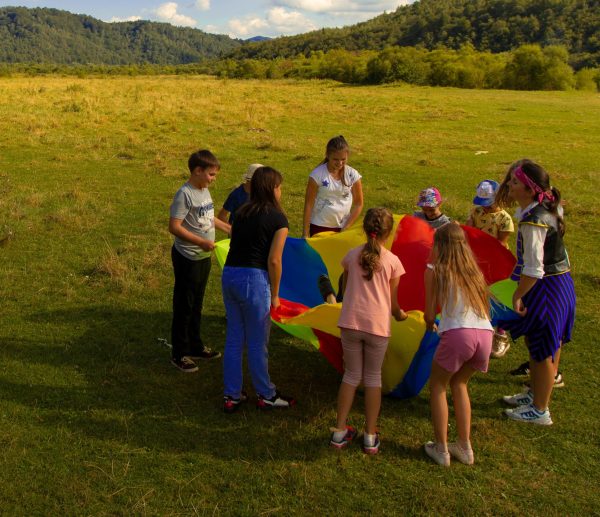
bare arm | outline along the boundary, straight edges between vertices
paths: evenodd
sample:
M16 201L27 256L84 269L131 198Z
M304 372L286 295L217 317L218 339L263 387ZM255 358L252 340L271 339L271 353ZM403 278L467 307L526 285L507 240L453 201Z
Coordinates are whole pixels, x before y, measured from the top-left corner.
M228 223L218 218L214 219L215 228L216 228L228 234L232 233L231 232L231 225Z
M396 321L402 321L408 318L408 315L401 308L398 301L398 289L399 285L400 277L390 279L390 290L391 308L391 312Z
M227 223L229 219L230 212L224 208L221 208L216 218L222 221Z
M360 179L353 184L352 189L353 202L350 213L343 230L352 226L352 225L357 219L360 215L362 211L364 201L363 196L362 183Z
M506 232L500 231L498 234L498 239L503 246L508 247L508 241L512 232Z
M169 232L175 236L198 246L203 250L208 252L214 250L214 242L200 237L189 231L182 224L184 219L178 219L171 217L169 220Z
M271 306L275 308L279 307L280 303L279 298L279 292L282 270L282 256L283 250L288 233L288 228L282 228L275 232L271 245L268 258L268 270L271 292Z
M436 330L435 322L438 304L437 299L437 292L435 279L433 269L427 268L424 275L425 286L426 302L424 317L427 329L434 331Z
M303 223L303 230L302 237L305 238L309 237L310 221L312 213L318 190L318 185L313 179L309 177L306 189L305 198L304 210Z
M531 277L521 274L518 286L513 295L513 309L521 316L525 316L527 309L523 304L522 297L526 295L533 287L538 279Z

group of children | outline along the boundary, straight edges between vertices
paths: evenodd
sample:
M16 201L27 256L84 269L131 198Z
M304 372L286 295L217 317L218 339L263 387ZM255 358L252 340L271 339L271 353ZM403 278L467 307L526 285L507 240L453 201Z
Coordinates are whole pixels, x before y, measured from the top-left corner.
M564 227L558 190L551 186L546 171L531 160L520 160L511 166L502 184L489 179L480 182L467 224L487 232L506 246L514 228L511 216L502 208L518 203L519 232L517 238L517 264L512 278L519 282L512 301L519 320L501 322L495 333L491 325L489 291L461 227L441 212L442 196L433 186L420 192L415 215L435 228L434 243L425 274L426 309L424 315L427 328L441 334L433 362L430 383L430 399L435 441L425 443L425 452L438 464L448 466L452 457L467 465L475 462L470 440L471 407L466 383L476 371L487 372L489 356L501 357L509 347L507 329L514 339L524 335L530 354L531 383L523 393L503 398L513 408L505 411L507 418L550 426L549 402L558 367L561 345L570 340L574 320L575 296L568 257L563 244ZM224 362L224 412L233 413L249 398L242 388L242 351L247 347L248 363L259 409L284 408L295 405L295 398L279 393L268 373L268 347L271 308L278 308L283 249L290 225L280 205L282 176L276 169L253 163L244 176L244 182L230 195L216 219L208 188L221 167L210 151L200 151L189 158L190 179L174 196L169 227L175 238L172 255L175 278L172 333L172 363L183 372L197 371L196 359L220 357L204 345L200 336L200 315L214 241L215 227L231 235L230 249L223 272L222 283L227 322ZM366 422L363 437L363 452L375 455L381 446L376 426L381 404L381 369L389 338L391 316L400 322L408 317L398 304L398 291L404 270L399 258L384 247L394 225L391 211L381 207L368 209L362 223L366 241L345 255L338 296L344 296L339 321L345 369L338 395L336 426L331 429L330 446L343 449L356 437L358 431L347 422L357 387L364 384ZM355 223L363 209L361 175L347 164L350 148L342 135L329 140L323 162L310 173L306 189L303 222L303 238L327 231L340 232ZM456 442L447 443L448 409L446 394L449 385L452 391L458 437Z

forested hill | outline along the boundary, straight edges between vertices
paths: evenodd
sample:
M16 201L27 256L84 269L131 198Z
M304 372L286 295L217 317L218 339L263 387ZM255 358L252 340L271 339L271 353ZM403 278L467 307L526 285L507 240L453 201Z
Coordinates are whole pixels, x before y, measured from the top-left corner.
M260 58L288 57L320 50L327 51L333 49L360 50L367 49L379 50L391 46L422 46L430 49L440 46L455 48L471 43L476 49L495 52L507 51L528 43L537 43L541 45L564 45L578 63L592 65L600 63L600 0L420 0L410 5L399 7L394 13L384 14L365 22L339 29L324 29L300 35L245 45L234 50L233 57Z
M0 62L7 63L26 62L68 64L136 64L147 63L168 65L191 63L205 57L218 57L233 50L242 43L227 36L208 34L196 29L175 27L169 24L145 21L107 23L85 15L78 15L55 9L41 8L1 7L0 12Z

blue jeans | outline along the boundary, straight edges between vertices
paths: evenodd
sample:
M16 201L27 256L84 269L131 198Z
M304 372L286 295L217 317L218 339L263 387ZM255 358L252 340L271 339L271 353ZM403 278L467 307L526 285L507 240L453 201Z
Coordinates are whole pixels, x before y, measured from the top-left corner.
M268 272L263 269L235 267L225 267L222 276L222 290L227 318L227 330L223 364L224 378L224 395L236 398L240 398L243 382L242 363L244 344L246 344L248 361L252 382L257 393L265 398L272 398L275 394L275 386L271 383L268 370L268 343L271 323L270 316L270 306L271 298Z

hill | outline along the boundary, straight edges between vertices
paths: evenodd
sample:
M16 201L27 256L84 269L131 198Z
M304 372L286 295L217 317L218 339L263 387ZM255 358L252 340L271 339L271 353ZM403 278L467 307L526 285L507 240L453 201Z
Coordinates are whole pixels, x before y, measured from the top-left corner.
M146 63L166 65L192 63L204 58L218 57L235 49L242 43L223 35L211 35L196 29L175 27L170 24L144 21L109 23L84 15L79 15L56 9L42 8L2 7L0 11L0 62L11 63L26 62L66 64L137 64Z
M333 49L360 50L381 50L390 46L420 46L430 49L443 46L456 49L468 43L478 50L504 52L524 44L535 43L542 45L564 45L569 51L575 64L579 66L593 66L600 63L600 0L421 0L410 5L399 7L395 12L381 15L368 21L339 29L324 29L290 37L281 37L268 41L248 44L237 48L231 55L235 58L266 58L289 57L320 50L325 51Z

